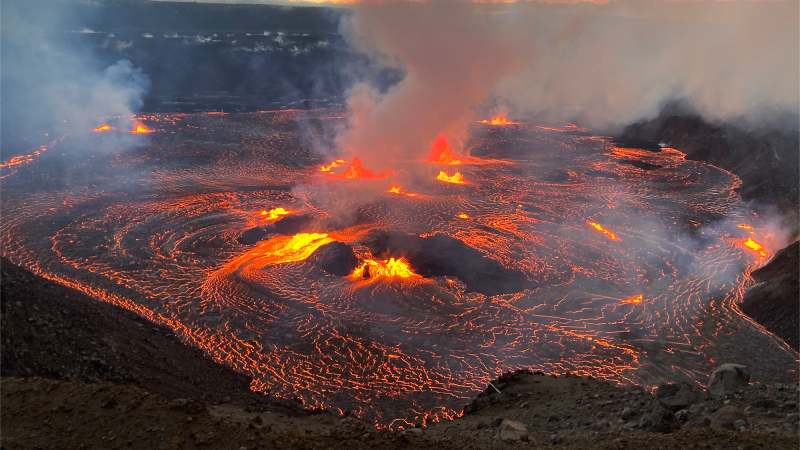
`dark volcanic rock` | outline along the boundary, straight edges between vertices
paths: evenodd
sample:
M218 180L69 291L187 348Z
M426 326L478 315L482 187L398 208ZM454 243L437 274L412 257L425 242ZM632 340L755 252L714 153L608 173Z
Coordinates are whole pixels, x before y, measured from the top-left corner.
M641 417L638 425L640 429L651 432L666 433L671 433L680 429L680 423L672 411L666 409L659 405L655 405L651 411Z
M687 408L699 400L692 386L684 382L676 384L663 384L658 387L656 391L656 397L661 405L674 413L680 410Z
M750 371L746 366L733 363L727 363L718 367L711 376L707 389L708 393L714 396L722 396L732 394L748 386L750 378Z
M528 283L527 278L524 273L518 270L505 268L496 261L486 257L479 251L459 240L443 234L437 234L426 238L395 232L389 232L381 230L372 230L367 235L363 243L370 248L373 255L380 258L403 257L408 261L414 272L425 277L438 276L454 276L462 280L467 287L468 292L478 292L487 295L495 295L522 291Z
M267 396L250 390L251 378L241 374L208 358L202 350L184 344L169 328L150 322L133 312L111 304L99 301L71 288L50 282L2 258L0 264L2 271L0 287L0 325L2 329L2 343L0 347L1 373L3 377L37 377L93 383L102 382L134 385L170 399L192 399L212 403L234 402L252 409L286 412L295 415L309 415L299 403Z
M247 245L253 245L257 243L266 237L269 233L265 229L261 227L255 227L245 231L237 240L240 244Z
M743 421L746 427L750 427L745 413L733 405L726 405L717 412L711 421L710 427L713 429L728 429L732 430L735 429L734 422L739 420Z
M327 273L340 276L348 276L358 265L358 259L354 252L350 246L340 242L335 241L319 247L305 260L318 266Z
M663 166L648 163L636 160L620 160L616 162L621 165L630 165L636 167L640 169L649 171L658 169Z
M319 220L313 216L307 215L288 215L278 220L270 227L268 229L277 233L287 235L292 235L303 232L320 231Z
M795 242L787 247L778 251L769 263L751 274L759 284L748 290L740 307L743 312L751 317L770 331L785 340L787 344L796 350L800 350L800 323L797 319L800 314L800 284L798 279L800 272L800 242Z

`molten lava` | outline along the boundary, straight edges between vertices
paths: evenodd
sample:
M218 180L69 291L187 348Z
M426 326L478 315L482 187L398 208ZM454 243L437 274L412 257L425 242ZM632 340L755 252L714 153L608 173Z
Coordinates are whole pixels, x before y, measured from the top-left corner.
M479 122L481 123L495 125L505 125L516 124L519 122L515 122L509 121L504 117L505 116L499 115L490 120L483 120Z
M604 234L612 240L619 240L619 238L612 232L606 229L599 224L594 222L588 222L586 223Z
M395 277L406 278L420 276L413 272L407 263L403 258L398 259L390 258L391 259L380 262L368 259L366 260L349 275L350 278L355 279L365 278L365 273L367 278L386 277Z
M325 233L299 233L292 236L278 236L265 241L260 242L258 246L234 260L230 263L230 267L238 267L245 263L251 263L254 268L283 263L301 261L307 259L317 248L334 241Z
M112 128L108 125L107 124L103 125L94 129L95 132L100 132L109 130Z
M389 193L404 195L411 197L417 196L417 194L415 193L408 192L404 191L402 187L394 184L386 191Z
M460 184L464 184L466 183L463 178L463 176L460 172L456 172L451 177L448 172L440 171L436 178L437 180L446 182L451 183Z
M759 260L762 260L767 257L768 253L764 246L752 240L752 238L748 238L747 240L741 242L741 244L750 249L754 252L758 253L760 257Z
M285 215L291 214L295 211L286 210L282 207L278 207L272 209L268 211L261 211L260 215L267 216L263 218L268 221L275 220L279 218L280 216Z
M151 131L145 125L141 124L136 124L134 129L130 132L133 133L137 134L146 133L150 133Z
M334 168L335 168L339 167L344 164L348 162L347 161L342 159L338 159L333 161L330 164L326 166L324 165L320 167L320 171L322 172L326 172L333 173L330 171Z
M624 300L622 300L622 303L640 303L643 299L643 295L639 294L639 295L632 296Z
M439 134L438 138L434 141L431 142L431 147L430 151L429 162L439 164L456 165L461 163L461 161L454 158L447 139L443 134Z
M756 234L752 226L744 224L739 224L738 227L745 230L748 230L751 235L755 235Z
M465 213L461 213L457 215L458 218L465 219L469 219L469 216Z
M384 178L391 173L395 173L391 170L388 170L385 172L375 175L373 171L369 169L364 168L359 158L357 156L348 168L341 176L346 179L361 179L380 178Z

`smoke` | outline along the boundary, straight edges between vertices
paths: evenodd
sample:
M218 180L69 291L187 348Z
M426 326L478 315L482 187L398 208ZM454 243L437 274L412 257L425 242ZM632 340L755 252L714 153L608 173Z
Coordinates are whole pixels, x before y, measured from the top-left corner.
M89 9L78 9L75 2L51 1L17 2L3 3L2 28L2 143L4 151L10 153L39 145L65 132L72 137L92 132L94 128L107 123L125 130L131 129L131 116L143 106L143 98L150 86L149 77L127 60L121 60L111 63L101 61L85 34L94 32L82 26L89 18L80 16ZM118 149L134 145L141 139L133 136L104 137L101 142L93 142L93 151Z
M338 147L347 155L359 154L366 161L378 162L398 152L423 153L439 132L445 132L457 146L471 120L496 112L507 112L516 117L538 117L576 121L586 126L609 131L635 121L653 118L668 101L685 100L709 121L748 117L755 121L763 110L798 112L800 74L797 2L713 2L619 1L606 4L550 5L521 3L505 5L451 3L356 5L351 15L344 17L341 28L353 46L371 57L376 64L404 69L406 78L382 95L368 81L355 86L348 92L352 126L338 137Z

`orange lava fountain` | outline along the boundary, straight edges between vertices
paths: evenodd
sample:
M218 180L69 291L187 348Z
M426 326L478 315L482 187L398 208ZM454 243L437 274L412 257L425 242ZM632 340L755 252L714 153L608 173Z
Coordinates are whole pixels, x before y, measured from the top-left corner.
M469 219L469 216L465 213L461 213L457 215L458 218L465 219Z
M499 115L490 120L483 120L479 122L481 123L495 125L505 125L516 124L519 122L515 122L509 121L504 117L505 116Z
M591 226L597 230L603 233L612 240L619 240L619 238L612 232L604 228L604 227L597 223L593 222L587 222L587 224Z
M268 221L275 220L279 218L280 216L285 215L292 214L294 211L284 209L283 207L278 207L272 209L268 211L265 210L260 213L261 216L267 216L263 218Z
M394 184L392 184L392 185L386 192L395 194L404 195L412 197L417 196L417 194L415 193L408 192L404 191L402 187Z
M448 172L440 171L436 178L437 180L456 184L464 184L466 183L463 178L463 176L460 172L456 172L451 177Z
M391 170L375 175L371 169L364 168L359 158L355 157L352 163L342 175L343 178L348 179L359 179L384 178L394 172Z
M320 172L326 172L333 173L330 171L334 168L340 167L342 165L347 163L347 161L342 159L338 159L333 161L328 165L326 166L324 165L320 167Z
M133 133L137 134L146 133L150 133L151 131L145 125L141 124L136 124L134 129L130 132Z
M461 161L454 158L447 139L443 134L439 134L438 138L434 141L431 142L431 147L430 151L429 162L437 164L457 165L461 163Z
M622 300L622 303L636 303L634 304L640 303L643 299L643 295L639 294L639 295L632 296L624 300Z
M403 258L398 259L392 258L381 262L367 259L348 276L353 279L363 278L366 272L370 278L383 277L394 277L407 278L420 276L414 273Z
M107 124L103 125L94 129L94 132L100 132L109 130L112 128L108 125Z

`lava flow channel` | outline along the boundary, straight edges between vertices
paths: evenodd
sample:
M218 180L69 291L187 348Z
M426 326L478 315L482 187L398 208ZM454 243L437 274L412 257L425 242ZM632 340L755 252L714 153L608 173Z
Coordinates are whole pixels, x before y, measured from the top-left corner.
M740 318L735 307L752 281L748 273L764 264L760 221L734 191L740 180L728 172L671 151L659 155L659 171L632 170L608 152L608 138L553 132L527 121L512 127L475 126L471 137L469 189L447 189L432 177L422 154L407 163L419 165L418 187L426 193L406 202L384 192L386 184L331 182L331 176L309 176L320 171L319 158L299 143L317 131L307 125L320 118L344 126L347 120L338 109L225 114L154 114L142 119L159 128L137 152L100 155L69 168L72 181L41 190L40 182L52 165L24 162L26 168L3 178L1 242L5 256L40 274L67 283L102 300L115 302L175 328L186 342L253 379L254 389L337 412L349 410L381 426L400 427L453 417L501 371L525 367L552 373L590 374L619 382L653 386L665 379L706 382L721 353L752 368L751 378L760 382L795 382L797 352ZM334 241L349 245L370 278L333 275L324 271L311 255ZM369 239L374 229L425 239L426 247L386 251ZM253 226L263 229L262 241L242 246L236 239ZM279 234L277 224L300 224L303 214L315 219L300 230ZM744 238L713 222L721 217L751 226L737 229ZM504 286L480 282L483 275L498 280L512 272L521 274ZM32 160L60 159L60 141ZM692 236L684 225L689 219L703 225L704 235ZM279 205L294 215L271 214L264 205ZM487 284L504 291L499 294L480 293Z

